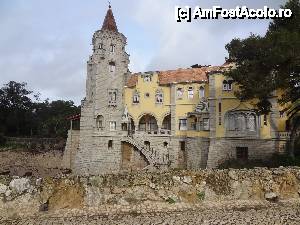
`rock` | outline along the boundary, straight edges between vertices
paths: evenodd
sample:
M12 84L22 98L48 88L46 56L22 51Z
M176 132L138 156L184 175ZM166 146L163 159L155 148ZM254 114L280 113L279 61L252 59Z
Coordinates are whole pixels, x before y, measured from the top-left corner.
M8 197L12 194L12 191L8 189L5 193L5 196Z
M118 204L125 206L123 205L129 205L129 203L124 199L122 198L118 200Z
M5 194L8 188L6 185L2 184L0 184L0 195L3 194Z
M177 182L181 182L181 178L178 176L173 176L173 180Z
M42 182L42 178L37 178L36 181L36 186L41 186Z
M187 184L193 183L192 182L192 178L189 176L184 176L183 178L183 182Z
M17 179L13 179L10 183L9 185L11 189L15 191L19 194L23 193L24 192L29 189L31 185L30 184L30 180L27 178L21 178Z
M228 176L233 180L238 180L238 177L235 171L231 170L228 172Z
M276 201L278 199L278 195L276 193L272 192L267 192L269 193L265 193L265 199L269 201Z
M156 189L156 185L155 184L151 182L149 185L150 188L155 189Z

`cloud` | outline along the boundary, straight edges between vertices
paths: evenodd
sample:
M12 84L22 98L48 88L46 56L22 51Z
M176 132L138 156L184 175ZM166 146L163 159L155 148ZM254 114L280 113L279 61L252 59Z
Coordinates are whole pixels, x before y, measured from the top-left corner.
M93 33L101 27L107 8L107 2L95 0L84 1L78 0L16 0L12 1L6 0L0 0L0 25L1 29L0 42L0 85L12 80L21 82L26 81L31 89L42 94L42 98L73 100L78 104L84 96L85 88L86 62L91 52L91 42ZM119 29L128 39L127 51L131 55L130 69L134 72L152 70L174 69L181 67L188 67L193 64L212 64L217 65L223 63L226 53L224 46L234 37L246 38L252 32L260 34L264 34L269 21L263 20L257 20L249 21L245 20L227 21L223 20L197 21L190 23L177 23L174 19L174 5L186 5L206 7L217 5L228 8L243 4L256 9L266 5L277 8L286 1L275 0L271 2L266 0L239 1L235 0L214 1L194 0L130 0L126 1L116 0L112 2L113 10Z

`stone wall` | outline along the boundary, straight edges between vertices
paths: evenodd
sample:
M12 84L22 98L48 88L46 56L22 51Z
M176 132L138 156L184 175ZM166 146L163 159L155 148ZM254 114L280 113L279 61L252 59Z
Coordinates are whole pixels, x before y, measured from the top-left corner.
M68 136L64 153L63 155L62 168L71 169L73 169L74 165L75 156L78 150L79 146L79 144L80 130L69 130L68 132Z
M248 147L248 156L249 160L262 159L264 160L270 158L276 151L275 145L275 141L271 139L249 139L241 138L243 139L233 138L211 138L210 141L209 151L208 155L207 168L214 168L216 167L225 161L229 159L237 159L236 152L236 147Z
M190 169L202 169L206 168L207 161L208 157L209 144L210 144L209 138L205 138L198 137L194 138L188 138L186 139L187 159L187 168Z
M38 178L27 178L0 176L0 219L4 217L13 217L29 215L43 211L53 211L65 209L100 208L104 206L111 206L113 209L122 211L123 207L132 208L145 205L154 211L165 205L173 205L173 210L179 209L183 203L186 205L200 205L206 202L220 202L244 200L245 201L275 202L285 200L299 200L300 176L300 167L295 168L281 168L269 170L264 168L259 168L251 170L204 170L196 172L188 171L171 171L160 173L134 173L107 175L84 177L74 177L46 178L42 179Z

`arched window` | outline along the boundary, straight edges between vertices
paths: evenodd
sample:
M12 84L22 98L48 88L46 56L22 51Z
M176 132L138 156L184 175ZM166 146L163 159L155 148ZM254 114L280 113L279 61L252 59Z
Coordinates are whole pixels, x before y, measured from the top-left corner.
M205 96L205 91L204 87L201 86L199 89L199 98L204 98Z
M115 67L115 62L109 62L109 72L114 73L115 71L116 65Z
M115 46L116 45L112 44L110 46L110 52L114 53L115 51Z
M112 149L113 147L113 140L109 140L108 143L108 149Z
M96 126L98 130L103 130L104 126L104 119L102 115L98 115L96 119Z

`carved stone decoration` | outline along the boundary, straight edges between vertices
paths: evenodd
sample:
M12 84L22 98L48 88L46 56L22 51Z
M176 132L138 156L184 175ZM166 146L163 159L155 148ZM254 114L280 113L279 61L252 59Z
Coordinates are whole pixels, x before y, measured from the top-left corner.
M206 99L202 99L204 100L201 100L197 106L196 105L195 112L201 113L204 112L208 112L209 107L208 106L208 101Z

